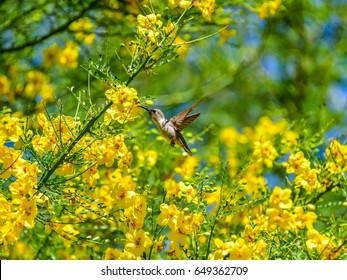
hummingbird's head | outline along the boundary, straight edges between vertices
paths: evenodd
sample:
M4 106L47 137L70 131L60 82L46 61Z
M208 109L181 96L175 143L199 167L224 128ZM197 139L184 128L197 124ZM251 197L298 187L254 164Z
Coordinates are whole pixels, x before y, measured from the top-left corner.
M148 113L153 121L157 124L162 120L165 120L165 116L162 111L156 108L150 109L147 108L142 106L138 106L140 107L148 112Z

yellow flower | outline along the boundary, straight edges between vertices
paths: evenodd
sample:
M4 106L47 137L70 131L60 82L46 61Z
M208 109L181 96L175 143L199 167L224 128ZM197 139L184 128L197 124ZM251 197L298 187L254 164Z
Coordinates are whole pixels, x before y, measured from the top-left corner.
M293 203L290 197L291 197L291 190L287 188L283 189L277 186L273 189L273 191L269 199L270 206L279 209L291 209L293 205Z
M142 228L144 224L144 220L147 212L147 205L145 197L144 197L140 195L135 195L132 199L132 206L128 207L124 212L124 216L127 223L131 225L134 228Z
M112 248L111 249L110 247L106 249L104 259L107 260L136 260L137 258L133 253L127 252L122 252L121 250Z
M29 71L26 76L27 82L27 83L24 89L24 94L29 97L32 98L36 97L38 95L42 97L45 101L52 101L53 97L53 87L49 84L49 80L47 76L44 74L38 71Z
M137 105L139 103L139 99L137 93L137 91L133 88L128 87L123 85L115 89L110 89L105 92L107 99L113 102L112 106L108 109L105 115L105 124L109 124L111 120L119 121L119 123L123 123L134 120L135 116L142 111Z
M37 208L36 203L34 199L26 200L28 199L24 198L21 201L21 207L20 205L21 211L21 218L24 222L24 226L27 228L33 228L35 224L35 222L34 220L37 215Z
M221 141L228 146L236 145L238 142L238 138L240 137L239 133L235 128L231 127L226 127L222 129L219 136Z
M272 1L267 1L262 4L257 10L259 19L262 19L272 16L278 12L281 6L281 0L276 0Z
M174 8L178 7L182 9L188 9L192 3L192 0L169 0L168 3L169 8Z
M306 172L310 169L310 163L304 156L303 152L301 151L295 154L291 154L288 161L287 165L286 170L287 173L291 173L300 174Z
M134 191L136 187L136 183L133 181L132 177L128 175L124 176L123 177L122 173L120 169L117 169L112 173L111 178L111 183L110 183L112 187L111 192L111 196L115 201L115 206L123 209L128 207L132 205L133 203L133 199L135 195Z
M263 139L264 141L269 140L273 140L274 136L278 135L282 133L287 129L288 125L285 119L282 119L277 122L272 121L269 117L265 116L261 117L258 123L255 128L255 132L257 136L258 139Z
M87 44L91 44L94 40L96 36L95 33L91 33L91 32L93 29L93 24L90 20L89 18L82 18L72 23L70 26L71 29L75 34L76 39L83 42Z
M70 175L74 173L74 171L75 165L71 163L63 163L60 167L56 169L55 173L59 176L61 176Z
M97 165L93 165L92 167L85 167L85 169L82 175L82 177L85 183L89 186L94 186L97 180L100 179L100 175L98 170Z
M79 52L79 48L77 44L72 42L68 42L70 41L66 42L66 46L61 52L59 57L59 61L60 65L67 67L74 68L76 68L78 64L77 59L78 61Z
M164 187L166 191L166 195L169 197L171 197L178 194L179 190L179 183L176 181L170 178L169 178L164 181Z
M286 210L281 210L274 208L268 208L266 211L267 216L269 217L268 224L268 229L269 231L273 231L277 229L277 227L279 227L284 230L293 230L295 227L294 222L295 216L291 213Z
M125 251L129 252L133 254L137 257L142 255L146 248L150 247L152 242L143 229L131 229L133 230L129 230L126 234L126 238Z
M10 83L8 79L5 75L0 75L0 96L6 96L10 94Z
M306 244L308 251L312 251L315 250L319 253L323 252L326 248L328 245L330 241L330 238L324 235L320 234L317 230L312 228L307 231L307 239Z
M283 149L285 153L290 152L293 147L297 144L297 141L299 137L297 133L289 130L288 130L284 132L282 136L281 143L284 145Z
M2 163L2 172L0 173L0 177L6 179L8 179L11 175L15 175L18 164L20 165L21 161L22 152L21 151L12 149L5 146L0 146L0 163Z
M169 205L165 204L161 204L160 209L161 213L159 215L157 219L157 223L162 226L166 226L167 225L172 229L174 229L176 225L177 219L180 212L176 205L172 204Z
M54 44L50 46L50 47L43 50L43 67L47 67L46 68L53 66L59 62L59 58L61 54L62 49L58 44Z
M238 238L232 245L229 250L229 252L230 254L228 259L233 260L247 260L251 259L252 254L252 250L248 247L244 239L240 238Z
M145 151L138 151L137 154L137 158L140 164L144 164L146 166L151 167L155 166L156 162L157 162L158 154L156 150L147 150Z
M267 259L266 250L267 246L266 242L262 239L261 239L257 241L255 245L255 249L254 253L255 257L254 258L256 259L265 260Z
M182 181L180 183L179 181L179 186L180 192L179 190L178 197L181 198L185 198L187 202L190 202L197 203L197 198L196 194L197 194L196 190L190 185L186 186Z
M175 172L179 174L184 178L182 179L188 179L194 174L195 170L198 165L199 161L198 157L192 156L188 157L186 157L183 162L178 162L177 165L179 165L175 168Z
M195 0L194 3L194 4L201 12L203 17L210 21L211 20L211 16L214 11L215 5L215 0Z
M305 213L304 212L304 208L300 206L296 206L295 208L294 206L295 218L295 224L296 228L301 229L306 228L311 229L313 228L313 224L316 220L317 219L317 215L313 212L309 211Z
M163 26L162 25L162 21L160 20L161 16L160 14L156 15L154 14L150 14L146 16L140 15L138 15L137 20L138 24L137 25L137 33L140 35L145 36L152 42L156 42L158 37L160 36L159 27Z
M308 193L311 193L315 191L316 190L322 191L320 182L319 182L317 178L317 173L318 175L319 171L315 169L310 169L300 174L295 177L294 182L296 187L301 187L305 189Z
M23 134L23 123L19 118L12 116L8 114L6 114L0 118L0 144L4 143L8 140L13 142L17 142Z
M330 145L326 148L326 151L327 163L332 173L336 173L340 171L347 171L347 145L341 145L337 140L333 140Z
M216 249L212 255L211 259L214 260L222 260L229 254L229 250L233 243L231 242L224 242L219 238L215 238L214 241L214 243L216 247Z
M278 154L272 143L269 141L256 141L255 140L254 145L253 155L256 161L257 162L262 163L266 166L271 168L273 165L273 161L277 158Z

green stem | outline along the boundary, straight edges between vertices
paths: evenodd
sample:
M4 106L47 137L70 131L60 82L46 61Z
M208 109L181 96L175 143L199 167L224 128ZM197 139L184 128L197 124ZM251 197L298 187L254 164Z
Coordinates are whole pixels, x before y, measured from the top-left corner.
M214 229L216 224L218 220L218 217L221 207L220 205L219 208L217 210L215 218L211 227L210 234L207 247L205 258L205 260L207 260L209 255L211 243L212 238Z

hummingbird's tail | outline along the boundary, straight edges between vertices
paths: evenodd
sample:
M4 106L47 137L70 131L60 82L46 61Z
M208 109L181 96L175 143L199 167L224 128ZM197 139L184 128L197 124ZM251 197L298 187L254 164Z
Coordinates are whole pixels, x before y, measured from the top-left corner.
M186 152L191 156L192 156L192 152L190 150L184 138L180 132L178 131L176 131L178 139L177 143L182 147L185 151Z

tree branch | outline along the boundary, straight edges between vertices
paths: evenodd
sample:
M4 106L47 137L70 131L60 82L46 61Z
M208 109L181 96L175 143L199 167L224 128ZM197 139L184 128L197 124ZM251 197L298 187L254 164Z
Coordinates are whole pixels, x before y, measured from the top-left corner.
M40 43L54 35L63 31L72 23L80 18L98 2L99 1L95 0L88 5L88 6L81 10L79 14L71 18L66 22L62 25L52 30L48 33L39 38L26 42L20 45L7 48L4 48L0 49L0 53L10 52L14 52L20 50L36 45Z

